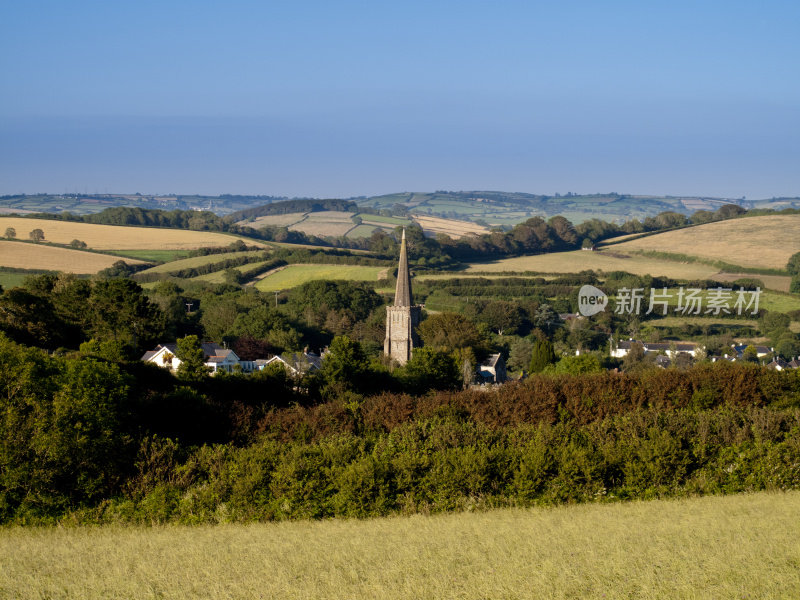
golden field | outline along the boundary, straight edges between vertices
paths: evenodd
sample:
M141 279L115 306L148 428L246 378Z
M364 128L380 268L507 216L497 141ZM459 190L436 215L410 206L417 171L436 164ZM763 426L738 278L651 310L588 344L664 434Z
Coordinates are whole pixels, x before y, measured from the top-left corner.
M251 220L246 219L237 222L238 225L247 226L257 229L266 226L270 226L287 227L304 219L307 213L298 212L296 213L291 213L261 216Z
M471 233L478 234L488 233L489 229L471 222L414 214L412 219L419 224L425 232L443 233L453 238L459 238Z
M112 266L116 261L123 260L129 264L141 264L143 261L119 257L39 244L14 242L0 240L0 266L15 268L51 270L69 272L77 274L91 274Z
M668 252L690 255L711 260L718 260L746 267L759 268L784 269L790 255L800 251L800 215L771 215L727 220L658 234L613 245L614 252L651 251Z
M720 269L700 263L670 261L634 255L622 255L618 250L619 246L613 246L607 250L597 251L575 251L516 257L487 262L471 263L464 273L485 272L498 273L504 271L550 273L573 273L589 269L599 271L625 271L639 275L664 276L679 279L701 279L713 277Z
M601 504L366 520L339 520L208 526L9 528L0 530L0 597L24 600L46 598L93 600L102 598L151 599L359 599L380 600L517 598L522 599L604 598L608 599L799 598L800 590L800 491L645 502Z
M12 217L0 217L0 234L4 234L7 227L16 229L18 239L27 239L30 231L37 228L42 229L45 236L45 242L68 244L75 239L86 242L89 248L97 250L138 250L151 249L168 250L194 249L206 246L226 246L239 238L220 233L171 229L103 225L51 220L18 218ZM250 245L265 245L253 241L247 240Z

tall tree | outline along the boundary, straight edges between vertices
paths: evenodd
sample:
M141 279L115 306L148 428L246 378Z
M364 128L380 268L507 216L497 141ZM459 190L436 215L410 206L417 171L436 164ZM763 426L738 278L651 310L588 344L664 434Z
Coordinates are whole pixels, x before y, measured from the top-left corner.
M200 341L196 335L190 335L177 339L176 357L181 360L177 372L179 378L191 381L198 381L204 379L210 370L205 364L205 356Z
M556 362L556 357L552 343L546 339L540 339L535 342L533 347L530 365L529 368L531 373L537 373L543 371L547 366Z

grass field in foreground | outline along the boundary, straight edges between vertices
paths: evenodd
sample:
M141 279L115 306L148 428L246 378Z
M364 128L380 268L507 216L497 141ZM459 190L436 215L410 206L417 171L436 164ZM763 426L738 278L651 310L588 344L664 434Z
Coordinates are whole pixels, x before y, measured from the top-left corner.
M382 273L386 272L385 267L379 267L356 265L306 264L293 264L258 281L255 286L258 290L268 292L289 289L295 287L312 280L322 279L343 280L377 281Z
M311 598L383 599L588 598L800 598L800 491L648 502L603 504L365 520L343 520L243 525L141 527L15 528L0 530L0 597L28 599L53 598L90 600L104 598L306 599Z
M240 238L220 233L161 228L133 227L92 224L53 220L0 217L0 232L4 232L7 227L15 227L18 239L28 239L29 232L36 228L43 230L47 242L67 244L76 239L86 242L89 248L99 250L140 249L155 250L178 250L193 249L205 246L226 246ZM248 240L249 245L264 245L259 242Z
M70 272L78 274L90 274L109 267L121 259L117 256L88 252L47 245L6 241L0 241L0 266L16 268L49 270ZM127 259L128 264L138 264L142 261Z

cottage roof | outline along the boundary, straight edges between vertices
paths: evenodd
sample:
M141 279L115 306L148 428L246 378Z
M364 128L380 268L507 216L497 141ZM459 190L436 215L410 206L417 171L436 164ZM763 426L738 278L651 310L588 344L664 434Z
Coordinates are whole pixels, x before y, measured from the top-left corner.
M483 361L481 366L489 368L495 368L498 364L502 357L500 353L490 355L486 360Z

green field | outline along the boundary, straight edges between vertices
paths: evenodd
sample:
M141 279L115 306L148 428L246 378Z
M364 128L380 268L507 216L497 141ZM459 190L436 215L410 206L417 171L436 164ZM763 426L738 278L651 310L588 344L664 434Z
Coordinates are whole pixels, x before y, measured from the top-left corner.
M293 288L309 281L322 279L339 280L377 281L380 275L387 270L383 267L378 267L355 265L307 264L294 264L277 271L257 282L255 286L258 290L268 292L283 290Z
M176 271L184 269L201 267L201 266L223 262L229 259L245 256L254 256L265 253L262 249L257 251L246 251L198 256L177 260L156 266L146 270L142 273L164 273Z
M383 229L370 224L361 224L350 230L347 234L347 238L363 238L370 237L376 229Z
M759 308L770 311L787 312L800 309L800 296L766 290L761 290L759 298ZM678 288L671 288L667 290L669 306L669 315L681 317L673 312L678 302ZM709 290L704 290L698 295L703 299L701 311L705 314L708 298L715 293ZM731 308L731 312L735 315L736 311L733 307L738 293L734 291L731 293L730 302L726 304ZM644 294L643 305L648 305L650 296L650 289L645 289ZM653 311L662 315L663 309L662 305L657 305ZM751 292L745 292L745 300L749 302ZM657 295L662 293L662 289L657 289L653 292Z
M29 275L25 273L5 271L0 270L0 285L4 289L10 289L14 287L22 286L23 282Z
M173 261L189 257L190 251L184 250L111 250L106 253L119 256L125 258L131 258L141 260L147 262L166 262Z
M205 526L10 528L0 530L0 597L26 600L49 598L90 600L110 598L143 599L300 599L337 598L373 600L603 598L607 599L800 598L800 492L787 492L661 501L585 505L365 520L337 520L266 524Z

